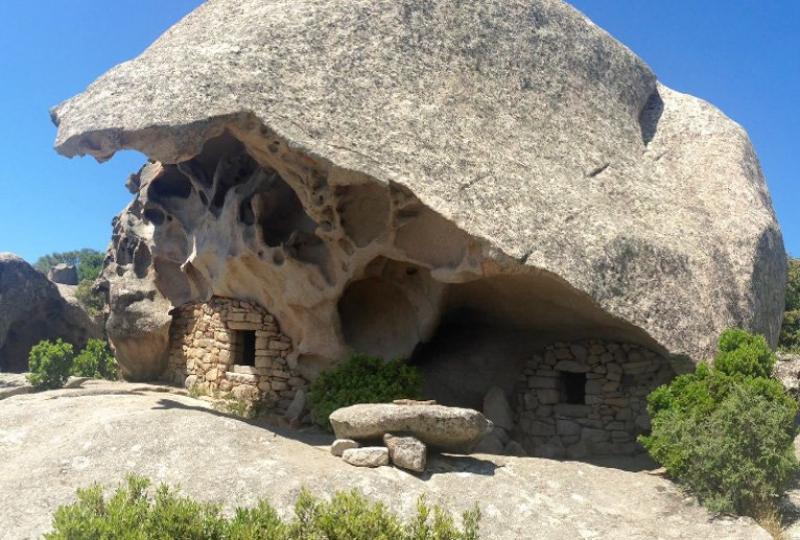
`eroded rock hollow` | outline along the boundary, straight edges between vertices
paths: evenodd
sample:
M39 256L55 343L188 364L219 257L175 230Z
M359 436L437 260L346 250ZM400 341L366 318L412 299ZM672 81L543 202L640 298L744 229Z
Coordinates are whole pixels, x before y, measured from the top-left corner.
M554 343L598 339L642 346L675 369L708 357L721 330L737 325L777 339L786 267L782 240L761 170L745 131L709 103L665 88L641 60L570 6L553 0L446 2L382 0L372 2L213 0L202 5L135 59L114 68L82 93L54 108L58 151L68 156L89 154L103 161L122 148L138 149L152 160L128 181L135 199L115 221L111 261L105 271L112 310L107 329L128 378L158 377L167 366L172 308L226 297L263 306L291 342L287 368L307 379L354 351L411 359L423 366L440 398L468 405L479 402L487 388L497 386L510 393L533 354Z

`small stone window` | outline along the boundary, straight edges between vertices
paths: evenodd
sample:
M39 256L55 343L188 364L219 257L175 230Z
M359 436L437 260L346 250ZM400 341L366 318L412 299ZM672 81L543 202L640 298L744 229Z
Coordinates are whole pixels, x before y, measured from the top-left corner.
M585 373L562 372L560 374L560 386L561 402L569 404L578 404L582 405L586 403L586 386L587 378Z
M234 361L235 365L251 366L255 366L256 335L255 331L249 330L234 331L235 356Z

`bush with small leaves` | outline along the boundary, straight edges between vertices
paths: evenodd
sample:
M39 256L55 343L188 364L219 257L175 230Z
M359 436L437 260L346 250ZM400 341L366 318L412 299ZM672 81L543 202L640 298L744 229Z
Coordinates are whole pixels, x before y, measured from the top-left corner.
M734 328L724 331L719 340L718 351L714 359L714 368L730 376L771 377L776 358L773 352L762 335L754 335L740 329Z
M102 313L106 303L104 295L93 290L94 281L88 280L82 280L75 289L75 296L76 298L90 316L95 317Z
M788 279L786 288L785 311L779 339L779 345L782 349L795 352L800 352L800 259L789 259L789 268Z
M107 500L99 486L78 490L76 502L59 508L54 515L51 532L44 536L49 540L67 540L89 538L123 539L178 538L189 540L300 540L318 539L343 540L478 540L480 515L477 506L463 514L461 527L456 526L452 517L439 506L428 507L423 497L418 500L416 515L406 522L387 509L382 503L370 502L359 491L338 492L328 501L316 498L305 490L301 491L295 503L293 516L284 521L268 502L261 500L253 508L237 508L231 518L224 517L217 505L197 502L163 485L157 488L154 495L149 492L149 479L130 475L124 484Z
M38 389L52 389L61 388L69 377L73 362L74 355L72 345L57 338L55 342L47 340L41 341L29 351L29 373L27 377L30 383Z
M765 341L740 330L729 330L723 334L713 366L701 363L693 373L677 377L671 384L659 387L648 396L648 411L651 417L652 433L639 439L654 459L666 468L668 473L684 484L697 495L701 502L714 511L746 514L757 518L768 513L798 468L793 447L796 430L794 420L797 413L797 403L788 395L779 381L770 377L775 360Z
M356 354L348 360L331 370L321 373L311 385L309 396L310 409L313 421L319 425L330 429L329 415L338 408L360 403L381 403L403 398L414 399L421 397L422 385L422 378L418 369L401 360L385 361L379 358Z
M99 378L111 380L118 380L118 365L110 349L105 341L98 339L90 339L84 349L75 357L71 373L73 375L83 377Z

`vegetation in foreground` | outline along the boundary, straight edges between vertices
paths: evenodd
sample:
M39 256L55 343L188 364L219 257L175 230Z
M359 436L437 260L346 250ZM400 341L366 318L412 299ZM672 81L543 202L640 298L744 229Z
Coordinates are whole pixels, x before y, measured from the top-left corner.
M677 377L671 384L659 387L648 396L648 408L652 423L652 433L639 439L653 458L667 469L668 473L689 488L712 511L749 515L763 521L775 516L776 501L799 468L792 444L797 433L794 421L798 408L796 402L788 395L780 382L772 377L775 356L762 336L755 336L738 329L730 329L723 333L712 365L700 364L693 373Z
M196 501L162 484L151 494L149 479L130 475L123 486L118 488L110 498L106 498L100 485L78 490L76 502L59 508L54 515L51 532L44 536L49 540L69 540L93 538L111 540L179 539L188 540L478 540L480 513L477 507L464 513L461 527L457 526L449 513L438 506L429 507L423 498L418 499L416 513L406 522L394 514L381 503L369 501L357 491L336 492L330 501L318 499L305 490L300 493L295 503L293 516L283 520L271 505L262 499L253 508L238 508L231 518L223 515L219 506Z
M28 380L35 387L41 390L62 388L70 375L82 377L101 378L112 380L118 379L118 367L114 357L105 341L97 339L90 339L84 349L76 357L72 345L59 339L54 341L44 340L33 346L29 354L29 371Z
M310 410L313 421L326 429L330 429L329 416L336 409L359 403L377 403L390 402L396 399L417 399L421 397L422 387L422 377L418 369L402 360L385 361L379 358L356 354L332 370L322 372L312 384L309 393Z
M800 352L800 259L789 259L789 273L786 291L785 311L779 341L779 348L793 352Z

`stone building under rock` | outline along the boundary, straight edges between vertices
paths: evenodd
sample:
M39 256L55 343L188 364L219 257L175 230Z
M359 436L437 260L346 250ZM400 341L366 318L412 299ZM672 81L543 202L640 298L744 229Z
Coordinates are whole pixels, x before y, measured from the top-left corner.
M307 388L307 380L288 366L286 358L291 351L291 340L281 333L275 319L262 308L248 302L215 297L208 302L187 304L173 310L173 319L170 329L170 351L166 379L205 394L229 396L245 401L265 403L270 409L285 413L295 397L297 391Z
M590 340L577 343L557 343L534 355L524 368L516 391L517 437L529 454L546 457L582 458L592 455L631 455L641 450L635 436L649 431L650 423L646 408L646 397L653 389L671 380L676 375L666 359L651 350L636 345Z
M636 433L646 428L642 397L658 383L710 356L722 330L737 325L776 341L782 314L787 259L764 178L746 132L709 103L664 87L643 61L567 4L556 0L425 2L418 0L355 2L216 0L204 3L139 56L106 73L81 94L54 108L58 152L106 160L124 148L146 153L149 162L127 182L134 199L116 219L105 275L111 311L106 328L126 378L176 377L211 390L264 397L285 405L294 391L354 352L406 358L424 370L427 394L443 403L479 407L489 388L500 387L516 409L516 437L533 453L574 456L631 450Z

